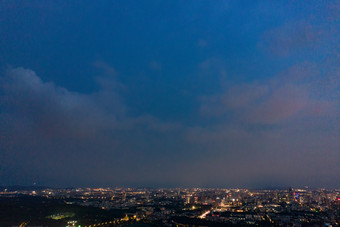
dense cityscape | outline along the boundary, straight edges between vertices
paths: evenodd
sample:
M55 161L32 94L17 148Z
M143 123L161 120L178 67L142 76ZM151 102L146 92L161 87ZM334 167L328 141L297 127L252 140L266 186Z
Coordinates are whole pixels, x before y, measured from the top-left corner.
M269 190L194 188L151 189L143 188L70 188L66 189L38 187L13 187L2 187L0 196L0 226L76 226L80 227L115 226L249 226L253 225L264 226L338 226L340 222L340 190L300 188L274 189Z

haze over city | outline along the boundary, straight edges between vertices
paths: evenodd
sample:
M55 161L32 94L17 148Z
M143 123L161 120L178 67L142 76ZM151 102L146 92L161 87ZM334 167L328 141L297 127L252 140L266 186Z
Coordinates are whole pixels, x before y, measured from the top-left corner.
M339 19L339 1L121 1L2 1L0 3L0 185L41 185L55 187L216 187L264 188L297 187L340 188L340 40Z

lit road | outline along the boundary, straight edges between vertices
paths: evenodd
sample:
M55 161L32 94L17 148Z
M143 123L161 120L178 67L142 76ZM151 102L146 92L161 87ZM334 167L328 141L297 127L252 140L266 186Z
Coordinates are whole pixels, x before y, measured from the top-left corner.
M203 219L207 216L206 215L210 213L210 210L209 210L205 212L200 216L198 217L202 219Z

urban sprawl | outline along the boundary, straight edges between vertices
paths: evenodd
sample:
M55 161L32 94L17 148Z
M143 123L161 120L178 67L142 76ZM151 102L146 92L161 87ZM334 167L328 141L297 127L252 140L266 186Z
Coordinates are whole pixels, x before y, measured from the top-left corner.
M2 189L0 195L0 208L3 214L0 218L0 226L76 226L80 227L131 226L138 224L146 226L251 226L255 225L262 226L340 226L340 190L300 188L290 188L278 190L222 189L196 188L185 189L181 188L166 189L100 188L82 188L60 189L37 187L33 189L24 188L15 190L7 188Z

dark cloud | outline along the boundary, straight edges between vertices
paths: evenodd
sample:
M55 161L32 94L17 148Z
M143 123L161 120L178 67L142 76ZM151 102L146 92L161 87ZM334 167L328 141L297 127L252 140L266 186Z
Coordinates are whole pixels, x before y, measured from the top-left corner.
M330 2L326 2L323 4L315 4L310 11L315 12L299 20L290 20L279 26L271 29L264 32L259 40L258 46L261 50L265 50L271 56L291 57L295 55L303 55L307 52L312 53L317 56L323 55L326 59L328 54L333 56L339 54L339 45L338 47L339 39L338 25L339 17L339 7L335 6L336 4Z
M2 140L1 145L2 154L1 165L9 167L6 171L10 171L12 176L23 173L22 169L30 173L25 177L32 180L40 176L42 181L54 184L60 183L67 184L78 184L87 179L84 174L97 183L110 182L121 184L132 184L130 177L137 175L138 169L143 168L141 174L157 167L154 163L152 167L146 167L155 160L161 161L157 155L158 151L162 146L161 141L167 140L156 135L171 133L180 129L180 125L168 122L166 123L152 116L129 117L119 95L114 86L104 86L97 92L89 94L84 94L73 92L49 82L43 82L32 70L20 68L11 68L1 78L1 106L2 110L0 119ZM115 79L111 78L112 84L120 84ZM159 144L152 140L160 140ZM118 177L118 172L124 172ZM152 143L147 145L146 141ZM21 164L21 168L16 167Z
M340 108L338 102L332 102L328 97L337 91L336 87L325 92L316 74L301 75L300 72L313 72L305 68L314 68L305 65L295 66L281 73L276 77L252 83L225 86L221 94L205 97L202 104L200 121L194 126L188 126L173 122L165 122L151 115L143 115L131 118L116 86L103 86L98 92L87 94L73 92L52 83L44 82L31 70L20 68L9 69L1 79L1 121L1 171L4 175L10 175L24 182L40 181L48 184L79 185L136 185L140 184L147 185L219 186L227 184L231 186L294 185L306 184L315 185L314 180L330 186L336 186L333 180L338 178L337 173L340 169L340 159L338 151L340 138L338 113ZM216 123L204 125L213 117ZM8 183L12 179L2 179Z
M66 136L82 137L90 136L108 127L113 128L118 127L117 117L121 117L124 112L124 105L121 104L115 93L106 94L102 91L94 94L82 94L75 92L71 92L64 88L58 87L52 83L45 83L31 70L20 68L7 70L6 77L2 78L4 107L6 112L20 119L24 119L31 124L45 136L55 137ZM112 106L109 113L104 107L105 97L110 94L110 102Z
M298 53L302 50L308 48L313 48L317 45L319 45L322 38L323 32L320 27L311 27L314 25L309 25L305 22L298 22L298 23L294 21L281 27L278 27L264 33L263 37L259 45L261 48L265 48L270 54L285 56Z
M314 64L302 63L283 71L276 76L246 83L239 83L227 82L220 93L203 97L201 109L202 119L210 120L214 119L215 124L204 126L193 127L186 132L186 139L193 144L200 144L202 150L209 150L209 157L205 162L207 166L214 166L214 170L205 172L207 178L211 175L222 175L227 182L252 182L252 184L281 184L274 181L279 178L282 184L298 184L302 182L313 185L316 181L335 186L340 177L336 173L340 171L340 132L338 128L340 124L338 115L340 111L338 85L340 78L332 74L321 76Z
M331 101L328 97L337 94L337 89L327 89L327 79L322 77L323 86L315 67L310 64L302 64L290 68L280 73L275 77L255 82L232 85L226 85L222 93L217 95L207 96L203 97L203 103L201 107L202 114L208 116L228 116L232 115L236 119L256 124L257 123L266 124L279 123L286 120L315 115L327 114L334 109L336 104Z
M150 68L153 70L157 71L161 71L162 69L162 65L158 62L154 60L153 59L150 63Z

